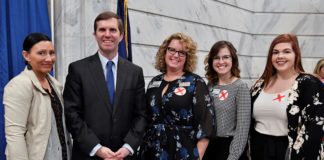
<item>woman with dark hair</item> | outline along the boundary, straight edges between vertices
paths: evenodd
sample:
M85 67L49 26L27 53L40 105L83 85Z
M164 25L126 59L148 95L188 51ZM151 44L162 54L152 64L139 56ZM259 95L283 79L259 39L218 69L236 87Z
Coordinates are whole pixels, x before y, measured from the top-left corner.
M195 160L202 158L207 147L209 139L212 135L214 125L213 114L214 114L207 86L202 78L196 74L192 73L195 68L196 60L196 43L188 36L182 33L176 33L164 40L157 53L155 67L163 73L153 78L148 85L146 96L147 104L150 110L150 122L144 138L144 142L141 148L140 155L140 159L155 160L181 160Z
M52 77L49 73L52 69L56 59L56 55L50 38L43 34L39 33L30 33L25 39L23 45L23 50L22 54L27 64L25 70L11 80L6 86L4 92L5 124L5 132L7 144L6 151L7 160L25 159L36 160L66 160L70 159L70 151L71 145L69 134L66 129L65 125L62 95L62 87L60 83Z
M281 160L285 159L292 160L315 160L324 158L324 150L323 146L324 134L323 126L324 114L324 94L321 88L321 82L315 77L309 74L305 74L301 61L301 53L297 38L294 34L281 34L274 39L271 44L269 50L265 69L261 77L251 88L253 109L252 114L253 119L251 135L251 156L253 160L267 159L276 160Z
M204 159L217 160L230 160L247 159L245 152L244 152L247 142L251 116L251 96L247 84L240 79L240 73L237 52L233 45L227 41L219 41L214 44L205 60L205 65L206 75L208 82L209 91L214 103L213 103L215 110L216 129L215 138L211 139L209 145L205 154Z

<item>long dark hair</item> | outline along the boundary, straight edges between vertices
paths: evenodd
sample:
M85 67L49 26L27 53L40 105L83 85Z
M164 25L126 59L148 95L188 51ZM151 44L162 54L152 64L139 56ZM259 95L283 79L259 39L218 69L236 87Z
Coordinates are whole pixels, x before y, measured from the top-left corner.
M274 46L280 43L290 43L295 54L295 60L294 69L299 73L304 72L304 71L301 60L301 53L298 41L297 36L293 34L280 34L282 35L278 35L272 42L269 49L267 59L266 66L261 78L264 79L264 84L266 87L269 83L270 79L277 71L274 67L271 60L272 58L273 52Z

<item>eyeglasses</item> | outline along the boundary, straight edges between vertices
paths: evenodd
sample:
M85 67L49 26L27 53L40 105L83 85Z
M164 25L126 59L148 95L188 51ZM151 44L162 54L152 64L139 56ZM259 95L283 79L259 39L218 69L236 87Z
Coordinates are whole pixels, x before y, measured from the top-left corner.
M174 48L170 47L167 47L168 54L169 53L172 55L176 55L174 54L178 53L179 57L186 57L187 56L187 52L185 51L180 51L182 50L178 51Z
M231 55L226 55L222 56L221 57L219 56L215 56L213 59L217 61L224 60L222 61L227 61L231 59Z

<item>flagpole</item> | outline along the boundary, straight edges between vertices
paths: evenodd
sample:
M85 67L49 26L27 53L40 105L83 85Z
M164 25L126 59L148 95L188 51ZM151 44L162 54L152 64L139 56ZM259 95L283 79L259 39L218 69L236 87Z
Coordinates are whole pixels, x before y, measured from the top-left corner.
M126 53L128 58L128 52L129 54L128 49L128 28L127 30L128 26L128 22L127 24L128 20L127 22L128 18L127 20L128 14L127 16L128 12L128 3L127 5L128 1L126 0L124 0L124 33L125 37Z
M55 33L54 26L54 18L55 20L54 15L54 0L50 0L50 13L49 18L50 16L50 22L51 36L51 40L54 46L55 46L55 38L54 31ZM55 76L57 78L55 75L56 75L55 72L56 74L56 69L57 65L56 64L58 63L55 63L53 67L53 76Z
M55 45L54 30L55 32L54 27L54 0L50 0L50 11L51 9L50 14L50 20L51 32L51 36L52 38L51 39L53 44Z

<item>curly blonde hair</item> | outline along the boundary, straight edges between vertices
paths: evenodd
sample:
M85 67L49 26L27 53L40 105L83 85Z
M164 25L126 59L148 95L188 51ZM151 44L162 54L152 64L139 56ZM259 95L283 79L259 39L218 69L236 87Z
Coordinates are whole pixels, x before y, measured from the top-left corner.
M188 36L183 33L175 33L173 34L163 41L162 45L160 46L155 58L155 68L161 72L164 73L166 73L166 68L165 55L168 47L171 41L175 39L180 41L180 43L184 46L186 53L187 51L186 61L184 67L184 72L192 72L195 70L197 61L196 50L197 52L197 43L193 41L191 37Z

